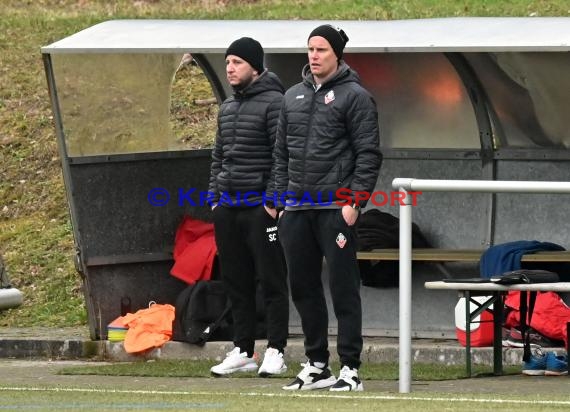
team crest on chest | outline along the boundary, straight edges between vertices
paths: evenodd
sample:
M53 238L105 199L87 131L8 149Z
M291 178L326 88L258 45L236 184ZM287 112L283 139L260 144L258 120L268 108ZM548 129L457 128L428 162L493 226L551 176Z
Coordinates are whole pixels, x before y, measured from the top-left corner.
M339 232L339 233L336 238L336 242L339 247L339 248L343 249L346 244L347 240L345 236L344 236L342 232Z
M324 103L327 104L328 104L335 100L335 95L333 90L331 90L325 95L324 99Z

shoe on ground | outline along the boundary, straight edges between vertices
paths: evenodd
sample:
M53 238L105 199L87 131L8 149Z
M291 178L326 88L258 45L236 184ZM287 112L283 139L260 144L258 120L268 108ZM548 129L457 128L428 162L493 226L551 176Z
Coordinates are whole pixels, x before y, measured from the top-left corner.
M283 353L278 350L274 348L268 348L265 353L263 361L257 373L262 377L268 377L274 375L279 375L283 373L287 370L283 357Z
M248 357L246 352L241 352L240 347L235 347L234 349L226 354L226 358L219 364L214 366L210 369L211 373L215 376L219 376L228 375L237 372L249 372L256 371L258 367L255 357Z
M316 367L312 362L308 361L304 364L300 364L304 367L293 382L283 387L284 390L310 390L321 389L329 387L336 383L336 379L332 373L328 365L326 365L322 368Z
M508 339L510 336L510 328L502 327L502 346L505 347L509 347L510 345L508 341Z
M546 355L546 365L545 376L557 376L568 375L568 359L567 355L559 355L555 352L550 351Z
M331 386L329 390L332 391L363 391L363 384L359 378L357 369L352 369L346 365L341 368L339 377L334 385Z
M558 347L563 345L563 342L554 341L546 337L535 330L531 328L528 332L529 334L529 342L531 347ZM516 347L520 348L524 347L524 341L521 333L519 329L513 327L503 336L503 340L502 342L504 347Z
M522 373L525 375L534 376L538 376L545 375L546 370L547 366L547 357L545 353L539 348L533 348L531 352L530 360L523 362L522 369Z

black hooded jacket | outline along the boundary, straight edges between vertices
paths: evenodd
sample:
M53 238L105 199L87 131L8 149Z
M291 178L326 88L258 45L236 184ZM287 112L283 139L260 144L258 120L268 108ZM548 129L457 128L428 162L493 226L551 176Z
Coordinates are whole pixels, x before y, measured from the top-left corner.
M242 200L241 204L237 196L242 196L247 192L257 192L259 196L248 195L248 202L260 201L270 176L272 161L272 153L275 140L275 135L284 89L280 79L273 73L266 70L261 76L243 90L236 93L224 101L220 107L218 118L218 126L215 144L212 154L212 160L209 184L209 192L213 193L215 202L219 201L221 195L225 192L225 198L231 198L233 205L246 206ZM225 207L232 205L222 202Z
M297 202L308 194L313 199L340 200L336 195L337 189L346 188L352 191L373 191L377 180L382 160L382 156L379 149L379 130L377 108L372 96L361 86L359 76L347 65L341 61L337 72L316 91L310 69L307 64L303 70L303 81L290 88L285 94L278 127L274 152L274 163L270 185L268 189L271 193L277 192L278 206L287 206L292 204L282 202L286 198ZM359 201L360 206L364 206L367 202Z

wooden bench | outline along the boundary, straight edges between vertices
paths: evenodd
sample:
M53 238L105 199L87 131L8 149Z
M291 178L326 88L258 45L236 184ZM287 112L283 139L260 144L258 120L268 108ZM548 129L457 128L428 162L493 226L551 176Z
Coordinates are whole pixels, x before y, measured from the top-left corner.
M428 262L435 263L445 278L454 278L443 263L450 262L478 263L485 249L450 249L428 248L417 248L412 250L412 262ZM526 262L570 262L570 251L540 251L530 254L526 254L522 256L521 261ZM399 260L399 249L375 249L371 251L363 251L357 252L357 259L362 260L385 261L394 261Z
M456 249L420 248L412 250L412 261L437 262L479 262L479 261L485 249ZM522 255L521 260L528 262L570 262L570 251L540 251L535 253ZM362 251L356 253L359 260L378 260L391 261L399 259L399 249L376 249L371 251Z

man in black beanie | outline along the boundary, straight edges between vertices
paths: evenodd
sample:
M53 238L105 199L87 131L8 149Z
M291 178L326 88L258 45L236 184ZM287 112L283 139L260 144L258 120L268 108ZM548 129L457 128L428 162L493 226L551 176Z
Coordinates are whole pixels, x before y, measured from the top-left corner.
M234 56L240 58L249 64L253 70L251 74L255 76L258 76L262 74L264 70L264 52L260 43L252 38L247 37L243 37L231 43L225 54L226 59L230 56ZM227 66L229 66L228 62L226 60Z
M371 95L362 87L358 75L341 59L348 38L344 32L329 25L322 25L312 31L308 39L308 63L303 70L303 81L293 86L285 93L276 138L270 192L277 191L279 201L278 208L285 207L280 217L278 229L286 260L292 299L301 318L307 360L303 369L289 385L283 386L284 390L304 390L330 387L330 391L362 391L363 387L358 375L362 345L362 314L360 292L360 276L356 257L357 245L355 226L361 208L367 202L354 194L374 191L382 159L379 147L379 129L376 105ZM328 334L328 311L321 279L323 256L327 262L331 298L338 323L337 346L341 367L337 380L329 367ZM306 202L309 194L313 202ZM328 199L327 203L317 199Z
M343 51L345 46L349 39L343 30L335 28L330 25L321 25L314 29L310 34L308 40L310 41L311 38L318 36L324 38L328 42L334 53L337 59L337 61L342 59L343 55Z
M289 298L285 263L277 233L277 214L274 204L265 204L264 199L272 164L272 152L284 88L279 78L273 73L264 69L263 62L264 52L259 42L246 36L231 43L225 54L227 79L235 93L222 103L218 116L218 128L212 156L209 189L222 278L232 309L234 333L234 347L221 363L210 368L213 375L227 375L236 372L257 371L260 376L279 375L287 370L283 357L288 335ZM259 370L254 352L257 322L256 293L258 281L260 283L264 301L268 345Z

